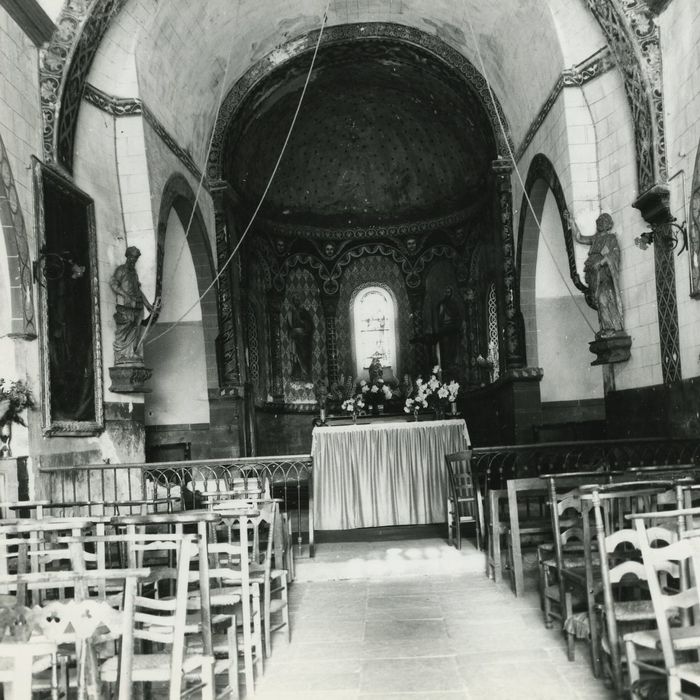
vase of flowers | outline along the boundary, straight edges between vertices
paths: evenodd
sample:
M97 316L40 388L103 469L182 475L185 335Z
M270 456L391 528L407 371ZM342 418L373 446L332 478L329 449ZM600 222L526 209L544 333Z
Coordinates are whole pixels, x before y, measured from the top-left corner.
M443 418L449 405L451 407L451 413L457 412L451 406L457 407L455 403L459 390L459 383L453 380L449 382L441 382L442 371L437 364L432 370L430 378L425 382L421 377L416 378L415 387L405 402L404 411L409 414L413 413L414 419L418 420L419 413L423 410L432 410L438 419Z
M359 388L364 401L368 406L372 407L375 413L379 413L383 412L384 403L393 397L393 390L382 378L378 378L371 382L368 382L364 379L360 381Z
M21 414L27 409L34 408L36 404L30 390L25 383L20 380L8 382L0 377L0 458L11 457L12 424L17 423L26 427L26 423Z
M351 413L353 423L356 423L357 417L360 411L365 408L365 403L362 394L360 394L345 400L342 404L342 410L346 411Z

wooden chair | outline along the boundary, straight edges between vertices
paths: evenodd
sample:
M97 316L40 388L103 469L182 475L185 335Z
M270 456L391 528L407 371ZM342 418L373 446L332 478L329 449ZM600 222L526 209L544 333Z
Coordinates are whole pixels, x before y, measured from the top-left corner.
M584 552L591 545L582 521L582 506L577 488L563 493L554 492L550 498L552 502L553 556L550 548L538 548L538 561L540 569L540 580L545 626L551 627L554 621L558 619L567 639L567 655L570 661L574 660L576 632L573 617L575 609L585 605L585 590L587 561Z
M455 542L457 549L461 549L461 525L465 523L474 523L476 527L476 538L477 548L481 550L481 534L484 528L483 519L483 506L478 485L473 479L471 471L471 460L472 450L470 449L451 454L445 456L448 477L446 510L448 533L448 544Z
M690 697L681 693L681 683L687 683L700 690L700 666L697 661L685 659L683 652L691 649L695 652L700 646L700 633L697 627L673 629L669 620L675 611L681 611L689 620L700 607L700 591L697 586L700 581L700 537L686 537L664 547L651 547L643 518L639 517L632 519L639 534L639 542L655 616L658 634L658 643L662 650L667 678L668 699ZM672 592L662 587L660 576L673 575L673 568L688 568L691 584L685 590Z
M185 642L190 576L190 565L198 550L196 536L190 535L172 536L178 539L177 563L174 595L163 598L152 598L142 595L136 596L133 617L133 638L158 645L161 650L146 654L145 649L132 656L132 683L167 682L169 687L168 697L172 700L191 695L193 688L182 688L189 679L197 682L196 688L201 690L203 700L214 700L213 657L205 653L187 653ZM100 678L106 682L115 682L118 674L117 659L111 658L100 669ZM171 575L169 569L163 568L159 573L146 580L157 584L167 580Z
M591 525L594 497L600 500L603 529L606 536L624 527L626 515L647 512L656 507L658 497L673 491L674 485L673 481L652 480L640 481L616 481L610 484L581 486L579 490L582 507L582 522L584 533L584 552L586 576L585 588L587 601L588 622L590 633L589 639L594 675L600 677L602 669L600 657L598 619L598 605L604 586L600 572L599 557L595 556L596 565L594 567L594 553L591 544Z
M625 528L606 534L600 493L594 489L592 496L600 566L600 574L604 603L603 611L606 634L601 636L597 648L602 651L606 651L610 659L610 671L616 694L621 697L625 691L623 675L623 658L621 647L626 643L628 650L631 644L644 648L644 635L624 637L624 628L643 626L654 620L653 604L647 595L646 571L641 561L640 532L630 528ZM645 531L646 541L667 546L677 540L677 534L672 530L656 526ZM678 579L680 575L678 570L672 570L673 577ZM636 649L631 649L632 659L637 660ZM629 687L636 679L632 678Z
M0 682L14 684L15 697L30 697L33 689L50 689L53 698L58 698L57 656L60 645L72 645L76 651L72 656L80 661L72 684L87 691L92 698L100 696L97 678L97 662L91 642L100 643L122 636L121 651L123 662L119 664L119 700L132 697L129 676L131 665L128 661L132 647L130 634L137 579L147 575L148 570L111 570L111 575L120 579L124 587L123 612L115 611L107 601L87 598L87 590L99 579L106 575L102 570L86 572L77 580L74 572L28 573L0 578L2 584L16 591L25 586L31 593L47 592L53 589L73 587L76 598L69 600L50 600L43 605L36 605L31 609L21 606L14 608L22 617L26 629L24 639L0 643L0 657L11 660L0 665ZM50 679L35 674L51 669ZM31 658L48 652L48 656L31 663ZM47 595L35 595L36 600L46 600Z
M260 676L263 671L263 656L262 585L260 577L254 578L251 572L251 559L254 548L255 531L258 524L258 514L243 514L238 510L230 511L223 508L216 513L222 517L224 528L217 529L217 541L210 544L211 574L213 579L219 578L217 587L212 586L211 597L211 605L214 610L231 608L230 595L238 596L240 600L240 614L235 617L241 628L241 648L243 655L243 671L247 691L253 694L255 685L255 669Z

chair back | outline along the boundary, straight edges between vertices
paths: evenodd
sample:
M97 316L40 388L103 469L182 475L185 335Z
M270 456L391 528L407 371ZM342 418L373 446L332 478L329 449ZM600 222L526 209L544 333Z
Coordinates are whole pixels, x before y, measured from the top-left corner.
M647 528L643 517L634 517L634 526L639 536L638 541L646 574L647 583L651 597L662 650L667 671L676 665L674 646L672 642L669 612L677 609L684 619L692 619L692 613L700 609L700 592L697 585L700 580L700 538L684 538L663 547L652 547L653 529ZM677 592L669 590L664 584L667 577L676 575L679 569L687 569L690 573L690 585Z
M459 508L459 516L463 522L466 517L477 524L481 533L484 529L483 512L483 507L479 485L473 478L471 467L472 450L468 449L454 453L445 456L448 480L448 487L456 508Z

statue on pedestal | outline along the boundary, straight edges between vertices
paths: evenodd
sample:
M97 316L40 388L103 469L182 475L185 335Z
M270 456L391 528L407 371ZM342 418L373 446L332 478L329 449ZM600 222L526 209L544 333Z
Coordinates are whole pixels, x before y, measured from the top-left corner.
M141 254L137 247L129 246L125 251L126 262L118 266L114 272L109 284L116 297L116 309L113 317L115 322L115 336L113 344L115 367L109 368L113 383L111 390L119 392L132 392L145 391L143 384L150 378L152 371L144 367L141 345L144 306L149 311L157 310L158 300L152 305L146 298L142 290L135 266Z
M596 232L592 238L590 250L584 265L585 280L589 288L588 299L591 306L597 310L600 328L596 335L596 340L590 343L590 350L599 358L591 364L607 364L625 361L630 357L631 338L624 332L623 308L620 287L620 250L616 235L613 231L614 224L611 216L604 212L596 220Z

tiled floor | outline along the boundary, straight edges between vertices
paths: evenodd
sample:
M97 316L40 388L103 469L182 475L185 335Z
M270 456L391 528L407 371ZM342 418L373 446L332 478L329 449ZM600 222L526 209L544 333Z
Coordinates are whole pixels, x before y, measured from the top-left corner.
M316 558L298 561L297 580L291 587L292 641L289 645L280 635L274 639L273 653L258 684L256 698L327 700L351 698L472 699L561 700L567 698L612 698L602 683L592 678L583 645L579 643L577 662L568 663L559 633L544 628L535 592L518 601L505 586L498 586L484 577L482 555L467 542L461 554L438 539L427 540L319 545Z

